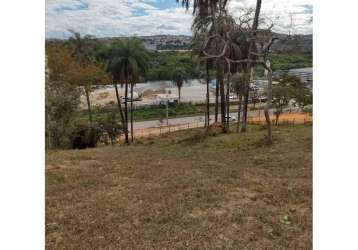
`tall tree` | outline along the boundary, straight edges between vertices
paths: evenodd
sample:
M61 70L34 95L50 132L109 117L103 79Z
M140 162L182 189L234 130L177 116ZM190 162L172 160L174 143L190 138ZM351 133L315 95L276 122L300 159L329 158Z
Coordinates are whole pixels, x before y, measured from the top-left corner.
M272 87L272 104L275 110L274 112L276 117L275 121L278 126L279 116L283 113L283 109L289 106L290 102L295 105L297 105L302 108L306 105L312 104L312 93L298 77L294 76L286 76L279 80L278 84Z
M178 89L178 95L179 99L178 100L180 104L181 102L181 90L185 82L186 83L188 80L188 75L184 67L175 67L172 73L172 80L177 87Z
M201 13L207 18L205 20L211 19L211 25L202 25L205 27L213 27L213 34L208 34L204 40L201 52L205 55L204 59L216 59L218 65L220 88L223 88L224 86L224 73L227 72L230 74L237 71L241 71L248 75L252 68L257 65L263 66L268 71L268 89L267 87L268 96L265 108L265 116L267 125L268 137L268 142L272 144L272 135L271 122L269 118L269 110L271 105L272 89L272 70L267 56L270 48L274 40L272 37L263 43L259 42L257 38L259 19L262 0L257 0L256 5L254 18L250 26L251 20L247 19L237 25L234 19L228 15L225 6L228 1L200 0L194 2L194 13L200 13L197 15L202 16ZM247 108L249 88L249 80L247 80L245 85L244 106L243 122L242 131L246 131L247 115ZM220 89L221 100L221 114L223 125L223 131L227 132L227 125L225 122L225 97L224 90ZM190 1L183 1L187 8ZM271 34L271 29L273 25L266 30ZM203 11L199 8L203 6ZM249 27L243 27L244 24Z
M115 73L121 85L125 87L124 104L124 122L125 142L129 144L128 117L128 91L130 87L131 97L130 101L131 109L130 108L131 115L131 140L134 141L133 118L133 88L135 84L138 80L140 76L145 74L148 70L148 66L149 56L147 51L140 40L136 38L126 38L119 41L112 45L113 47L110 58L111 60L111 71Z
M81 34L73 30L69 30L73 35L69 38L69 42L72 49L72 55L75 61L79 66L76 70L72 70L72 74L76 76L79 85L84 87L84 90L88 109L89 121L91 129L93 125L93 121L90 100L91 82L85 81L89 79L83 79L86 77L84 73L89 69L88 66L92 61L90 47L90 36L81 36ZM80 73L75 71L80 70Z
M46 44L46 67L45 90L46 131L46 146L50 148L71 148L71 140L72 126L70 125L74 118L80 103L80 98L81 92L69 73L69 71L75 64L70 52L70 51L63 46L55 44Z
M89 130L88 137L89 145L94 147L96 134L94 127L90 99L90 94L96 86L95 85L108 83L109 79L102 65L95 61L92 48L93 40L91 36L81 36L81 34L77 32L71 30L69 31L74 35L69 39L69 43L72 49L72 57L74 58L77 67L72 67L70 71L72 76L76 82L79 86L83 87L86 98L87 105L89 118Z
M225 95L225 73L230 73L230 68L222 57L228 53L226 42L229 38L227 32L234 28L235 21L232 17L227 15L224 5L220 5L221 1L218 1L219 5L216 12L209 16L203 16L199 15L195 17L192 27L194 34L194 39L201 39L201 44L200 53L203 58L207 60L216 58L215 61L219 86L217 90L220 90L221 120L223 127L223 132L228 132L228 125L226 120L227 104L227 95ZM215 56L208 56L208 53L213 55Z
M228 0L179 0L175 0L178 2L182 2L182 5L186 7L188 9L191 1L193 4L193 14L201 16L209 16L215 14L216 11L221 8L221 9L225 8L226 4L227 4Z
M218 115L219 99L219 88L220 84L219 86L218 73L217 76L216 80L215 93L215 122L218 122Z
M112 45L100 47L95 56L106 63L106 69L107 71L110 75L112 79L112 83L115 89L117 104L119 111L121 119L122 127L123 130L126 131L126 127L121 100L118 89L118 85L120 82L120 76L121 72L119 71L118 70L118 56L116 52L116 46L111 44Z
M199 58L203 56L201 52L200 47L202 46L202 42L205 36L206 36L205 31L201 30L205 27L204 20L206 18L202 18L196 17L194 22L192 26L192 30L194 31L194 38L192 44L192 50L195 54L199 55ZM206 59L200 61L204 62L205 69L206 93L206 102L205 123L205 127L209 128L210 112L210 92L209 88L210 82L210 69L214 68L213 67L213 63L212 60Z
M209 89L210 77L210 67L211 65L209 60L206 60L205 67L206 65L206 120L205 118L206 123L205 125L208 129L210 125L210 93Z

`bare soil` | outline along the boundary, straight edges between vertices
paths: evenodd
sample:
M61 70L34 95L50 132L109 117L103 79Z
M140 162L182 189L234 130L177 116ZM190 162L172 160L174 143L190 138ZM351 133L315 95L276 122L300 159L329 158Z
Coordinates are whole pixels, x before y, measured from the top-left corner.
M279 123L282 124L299 124L310 123L313 121L313 117L310 114L302 112L296 112L294 113L284 113L279 116ZM248 121L254 123L259 124L265 124L266 122L264 114L261 115L256 117L250 117ZM271 120L275 121L276 117L275 115L271 115L270 118Z
M130 146L106 147L84 150L50 151L46 153L46 249L273 249L312 249L312 125L297 125L274 127L274 144L269 146L264 143L265 130L260 126L250 126L248 132L244 134L219 135L208 137L197 129L181 131L155 139L143 139Z

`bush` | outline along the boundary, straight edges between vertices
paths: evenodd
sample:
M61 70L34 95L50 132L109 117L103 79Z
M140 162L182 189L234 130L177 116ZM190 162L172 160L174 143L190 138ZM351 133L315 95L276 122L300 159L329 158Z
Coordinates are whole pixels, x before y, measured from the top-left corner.
M109 140L113 146L116 142L118 138L123 132L123 130L121 124L117 122L116 113L117 112L111 111L113 112L107 114L105 117L100 120L99 125L101 133L100 136L102 140L105 144L109 145Z
M80 120L76 120L78 121L75 121L73 131L71 135L72 147L74 149L78 149L91 148L96 147L97 143L99 140L101 136L102 132L101 128L97 125L90 126L87 121Z

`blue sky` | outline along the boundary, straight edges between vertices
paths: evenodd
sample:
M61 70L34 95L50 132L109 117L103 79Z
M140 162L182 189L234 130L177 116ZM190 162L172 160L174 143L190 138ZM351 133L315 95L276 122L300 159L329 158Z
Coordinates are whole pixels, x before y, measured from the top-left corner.
M172 34L178 34L191 35L190 27L192 19L191 10L187 11L179 4L174 0L46 0L46 38L67 38L70 34L67 30L72 29L84 34L88 34L98 37L107 37L141 35ZM312 26L308 21L312 16L312 0L264 0L262 8L262 17L274 23L274 29L278 32L287 32L290 21L290 16L293 16L294 24L294 33L312 33ZM229 3L229 10L235 17L241 8L254 7L256 0L231 0Z

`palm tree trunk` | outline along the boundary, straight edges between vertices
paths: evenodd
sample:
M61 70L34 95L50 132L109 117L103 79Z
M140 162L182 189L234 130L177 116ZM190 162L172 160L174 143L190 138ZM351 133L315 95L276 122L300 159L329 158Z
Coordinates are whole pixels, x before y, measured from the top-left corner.
M117 84L114 83L116 95L117 102L121 118L121 119L123 130L125 129L125 122L122 108L120 99L118 91L118 87Z
M135 141L134 140L134 136L133 123L133 89L134 85L135 84L131 83L131 101L130 105L131 117L130 115L131 122L130 120L131 124L131 142Z
M126 76L125 89L125 113L124 111L125 119L125 143L128 144L129 144L128 127L128 75Z
M209 68L208 61L206 61L206 92L206 122L205 126L208 128L209 128L210 121L209 123L210 116L210 104L209 87L209 80L210 82L209 75Z
M219 98L219 77L217 76L216 82L215 97L215 122L218 122L218 114Z
M229 130L230 118L229 120L230 112L230 102L229 98L230 92L230 73L228 73L227 85L226 94L226 122L228 128Z
M178 87L178 102L180 105L181 101L181 87Z
M221 112L221 122L223 125L223 131L226 132L226 120L225 116L226 110L225 106L226 100L225 100L224 83L224 79L221 78L220 81L220 90Z
M256 32L255 31L257 30L259 21L259 17L261 8L261 4L262 0L257 0L256 3L255 15L254 17L253 28L252 28L254 32L254 36L256 36Z
M241 116L242 100L242 94L240 91L239 95L238 108L238 116L237 123L237 127L236 131L239 132L240 130L240 122Z
M264 110L266 122L268 137L268 143L271 144L272 142L272 127L271 120L269 115L269 111L271 107L272 95L272 70L270 66L267 66L268 74L268 82L267 95L267 99L266 104Z
M247 72L244 72L245 76L244 91L244 99L243 112L242 123L241 132L246 132L247 122L248 105L249 93L249 83L248 79Z
M255 14L252 28L253 34L253 39L250 40L249 50L248 59L252 59L252 55L251 53L255 44L256 40L256 32L258 27L260 11L261 9L261 4L262 0L257 0L256 5ZM247 119L247 113L249 93L249 80L248 78L245 86L244 109L243 114L243 122L241 131L244 132L246 131ZM251 72L252 67L251 63L248 63L246 69L246 73L245 71L246 79L248 73Z
M272 143L273 142L272 137L272 126L269 114L269 111L271 107L272 97L272 70L270 66L270 63L264 67L268 70L268 80L267 99L266 104L264 110L268 135L268 143ZM255 40L256 36L256 31L258 26L259 18L261 7L262 0L257 0L255 13L253 27L253 40L251 40L251 44L257 40Z
M220 68L220 72L219 76L220 82L220 90L221 114L221 121L223 129L223 132L226 133L227 131L227 129L225 119L226 108L225 107L226 102L225 97L225 88L223 67L221 64Z

